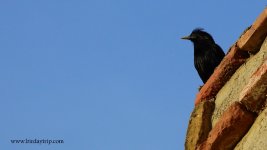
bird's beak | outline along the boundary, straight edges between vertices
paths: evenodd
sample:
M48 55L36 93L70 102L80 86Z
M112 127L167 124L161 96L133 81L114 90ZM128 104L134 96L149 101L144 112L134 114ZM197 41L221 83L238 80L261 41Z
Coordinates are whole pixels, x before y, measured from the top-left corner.
M182 37L181 39L188 40L193 39L189 36L184 36L186 37Z

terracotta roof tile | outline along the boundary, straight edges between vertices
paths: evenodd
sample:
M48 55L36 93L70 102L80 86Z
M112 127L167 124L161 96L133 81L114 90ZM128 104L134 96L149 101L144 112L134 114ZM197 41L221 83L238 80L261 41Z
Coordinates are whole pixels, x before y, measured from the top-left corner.
M265 60L265 61L252 76L249 81L249 82L240 94L239 101L246 106L248 110L255 112L257 112L261 110L264 105L264 101L266 100L267 84L267 60Z
M236 102L230 106L228 110L226 110L220 120L210 132L208 137L206 141L201 144L198 148L198 150L229 150L234 148L234 147L237 143L246 133L249 129L253 123L256 117L254 113L247 111L245 107L241 104L237 102Z
M237 43L238 47L242 50L250 51L254 52L258 51L259 48L261 44L265 38L267 33L267 7L260 15L252 25L240 38Z

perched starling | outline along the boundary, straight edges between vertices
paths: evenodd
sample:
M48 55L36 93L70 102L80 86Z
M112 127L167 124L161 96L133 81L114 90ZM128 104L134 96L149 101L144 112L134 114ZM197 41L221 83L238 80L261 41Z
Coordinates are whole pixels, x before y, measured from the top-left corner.
M225 55L225 54L219 45L217 45L210 34L204 31L200 28L195 28L189 36L182 37L182 39L191 40L189 41L193 42L194 48L194 65L199 75L203 82L204 83L207 81L214 71L217 66L218 66Z

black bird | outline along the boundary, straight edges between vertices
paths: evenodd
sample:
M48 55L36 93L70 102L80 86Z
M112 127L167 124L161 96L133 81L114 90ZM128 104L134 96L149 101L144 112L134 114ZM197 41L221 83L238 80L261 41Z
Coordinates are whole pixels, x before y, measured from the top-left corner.
M211 35L203 30L202 28L195 28L189 36L182 37L182 39L191 40L189 41L193 42L194 48L194 65L199 75L203 82L203 83L207 83L206 82L212 74L217 66L218 66L225 55L225 54L220 46L216 44Z

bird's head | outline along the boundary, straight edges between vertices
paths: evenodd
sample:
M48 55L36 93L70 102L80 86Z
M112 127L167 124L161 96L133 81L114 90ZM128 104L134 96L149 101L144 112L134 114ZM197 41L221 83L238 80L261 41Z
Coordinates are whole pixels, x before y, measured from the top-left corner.
M209 33L205 32L204 29L200 28L196 28L196 30L195 28L189 36L182 37L181 39L189 40L193 42L194 44L201 43L215 43L212 37Z

